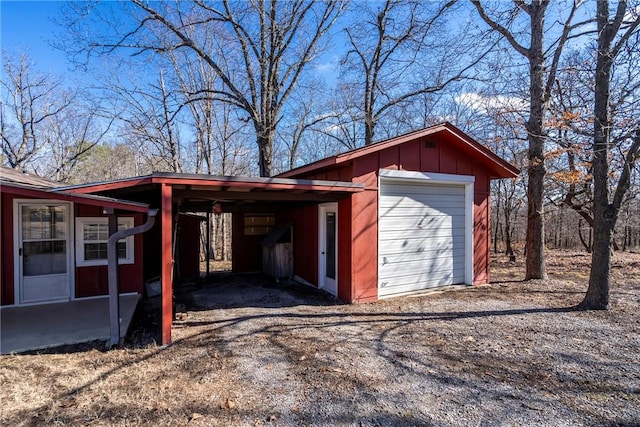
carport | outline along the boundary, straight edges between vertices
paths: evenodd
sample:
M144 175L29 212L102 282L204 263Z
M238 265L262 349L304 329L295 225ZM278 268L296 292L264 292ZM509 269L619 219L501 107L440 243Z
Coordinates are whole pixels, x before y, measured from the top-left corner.
M284 211L297 206L316 205L323 203L335 202L349 197L353 194L364 191L364 185L359 183L335 181L280 178L265 178L154 172L149 175L107 182L67 187L59 190L96 194L145 203L160 210L157 228L159 240L153 247L158 253L162 292L162 344L170 344L173 315L172 297L173 293L174 249L174 222L180 213L209 213L216 209L231 213L258 212L275 210ZM145 264L158 261L145 252Z

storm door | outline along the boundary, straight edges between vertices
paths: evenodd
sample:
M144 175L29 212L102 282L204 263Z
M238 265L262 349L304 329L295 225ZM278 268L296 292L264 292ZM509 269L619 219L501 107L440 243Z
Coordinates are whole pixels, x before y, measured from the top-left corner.
M18 203L18 245L17 250L18 294L20 303L27 303L68 300L70 296L71 285L70 264L70 228L69 214L70 208L68 204L46 203Z

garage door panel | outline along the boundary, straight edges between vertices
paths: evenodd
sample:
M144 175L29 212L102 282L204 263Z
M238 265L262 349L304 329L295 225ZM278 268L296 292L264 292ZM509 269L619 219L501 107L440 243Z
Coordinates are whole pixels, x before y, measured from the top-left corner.
M406 208L404 212L400 212L395 208L389 208L387 213L383 210L387 208L382 208L383 221L396 221L401 218L418 219L416 223L428 218L434 218L435 221L440 217L464 218L464 207L442 207L438 208L428 207L416 207L412 208Z
M379 292L384 296L389 296L406 293L413 292L455 284L460 284L464 283L464 275L457 276L452 273L450 274L444 274L438 277L423 275L417 275L413 277L404 278L404 284L396 284L392 286L388 285L389 282L381 281Z
M381 243L390 243L398 241L403 245L408 245L410 240L421 240L427 243L432 240L434 244L439 244L445 240L454 240L454 243L459 243L460 240L464 245L464 230L458 229L450 229L448 230L437 230L429 234L413 231L415 230L384 230L379 233L379 239Z
M429 247L425 245L422 245L416 249L410 249L408 248L405 250L401 247L396 246L385 251L383 255L379 259L379 264L384 265L392 263L415 261L420 261L427 262L430 260L440 258L460 258L464 259L464 251L458 246L450 245L438 247Z
M439 257L441 258L433 259L427 261L423 260L407 260L400 262L389 262L380 266L379 273L381 279L412 276L416 274L425 274L429 276L437 275L441 273L452 272L455 274L464 274L464 257L456 259Z
M457 208L464 208L464 200L460 200L460 196L442 196L424 197L420 198L416 197L411 198L405 197L387 196L382 200L380 205L383 209L382 213L384 214L391 210L398 208L422 208L426 207L432 209Z
M454 184L449 185L445 184L411 184L387 181L383 183L385 187L381 189L381 196L412 196L416 195L420 196L429 195L464 195L464 187L460 185ZM424 193L425 186L429 187L428 193Z
M464 230L464 219L448 218L444 217L440 219L436 217L429 217L425 218L410 218L394 220L386 219L380 222L380 228L382 233L401 231L413 232L415 235L427 237L434 235L454 234L459 230Z
M382 180L380 188L379 211L379 256L378 263L379 285L379 296L387 296L453 284L464 283L465 277L467 209L465 184L444 185L429 183L412 183Z
M381 228L385 230L400 230L413 228L417 231L430 227L445 228L450 229L454 227L459 227L464 226L464 218L459 218L443 215L439 215L435 216L387 216L381 219L380 222Z
M432 251L438 252L444 256L450 253L454 248L459 248L464 245L464 236L460 237L456 237L453 241L446 239L425 239L419 238L413 239L381 241L380 244L385 247L381 252L383 256L390 256L415 253L421 253L425 256L430 256L436 254L427 254L427 252Z
M413 261L423 261L439 257L464 257L464 253L457 248L449 247L444 249L423 250L415 251L409 251L403 252L401 249L394 252L388 251L380 258L379 264L382 266L388 264L406 261L406 262Z

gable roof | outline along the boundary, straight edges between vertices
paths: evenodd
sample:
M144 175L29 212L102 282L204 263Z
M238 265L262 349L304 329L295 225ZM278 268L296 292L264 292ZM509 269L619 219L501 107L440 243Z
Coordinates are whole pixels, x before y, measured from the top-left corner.
M436 138L452 144L468 155L472 156L485 165L492 171L494 178L516 178L520 171L510 163L498 156L450 123L445 122L434 126L375 143L340 154L328 157L277 175L279 177L294 177L327 169L385 149L426 137Z
M54 200L77 203L105 208L110 208L133 212L140 212L145 213L149 211L149 206L146 204L90 194L82 194L63 191L57 191L51 188L44 188L28 184L5 181L0 184L0 193L10 194L17 197L24 197Z
M7 167L1 166L0 169L0 182L24 184L39 188L54 188L60 186L60 183L37 176L29 174Z

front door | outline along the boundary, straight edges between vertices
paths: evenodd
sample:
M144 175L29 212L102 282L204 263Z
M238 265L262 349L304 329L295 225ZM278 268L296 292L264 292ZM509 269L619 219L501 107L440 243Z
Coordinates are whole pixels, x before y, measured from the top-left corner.
M319 287L332 294L337 296L337 257L338 239L337 216L337 203L328 203L320 205L319 212Z
M18 285L18 298L20 303L30 303L52 301L68 300L70 296L70 256L71 252L69 247L70 237L69 204L44 202L25 202L17 205L18 214L17 258Z

